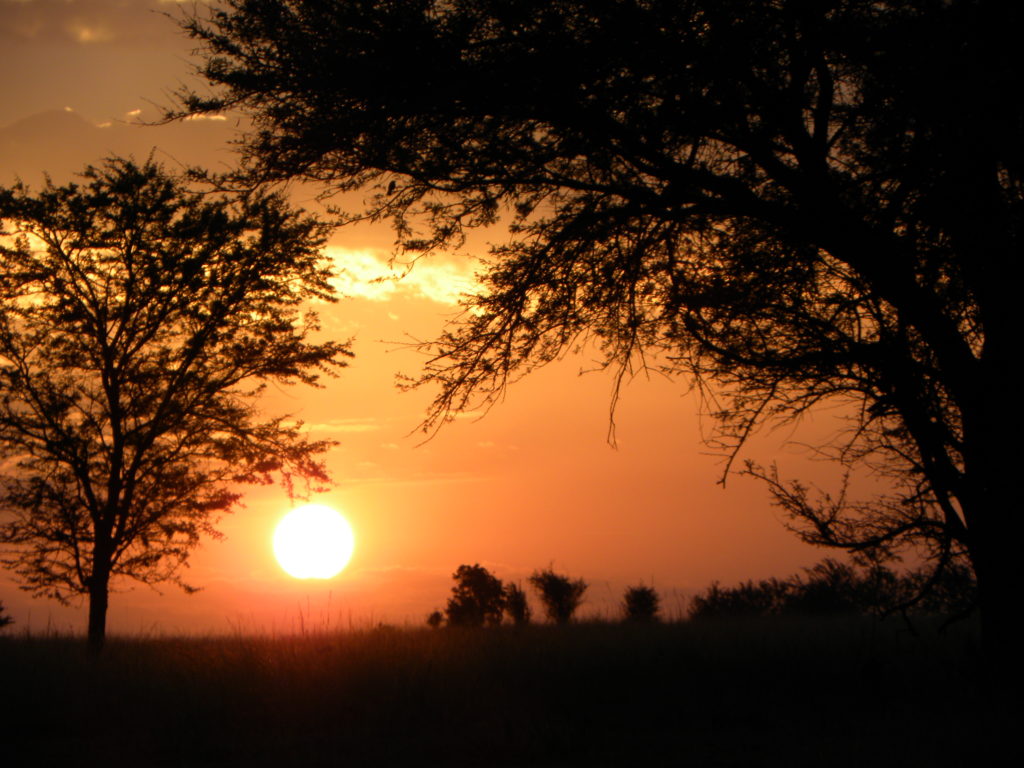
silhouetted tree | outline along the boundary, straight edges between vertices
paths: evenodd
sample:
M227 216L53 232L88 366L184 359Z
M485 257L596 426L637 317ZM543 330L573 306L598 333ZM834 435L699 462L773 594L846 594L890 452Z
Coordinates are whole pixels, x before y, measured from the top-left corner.
M13 619L9 615L5 615L5 611L4 607L2 603L0 603L0 629L1 629L13 623Z
M45 186L37 195L21 184L0 191L0 394L0 454L7 475L0 482L0 542L5 546L2 562L20 578L26 590L65 602L74 595L88 596L88 638L94 650L103 645L110 582L123 576L147 584L170 580L191 592L178 573L202 535L217 536L214 523L240 503L239 483L265 484L278 474L290 492L294 476L319 484L327 478L315 456L329 446L303 438L300 422L262 417L254 404L266 382L312 384L349 352L343 343L309 341L317 319L301 307L308 299L332 300L329 267L320 252L325 227L289 209L280 197L256 193L237 197L200 194L152 163L111 159L99 168L87 167L79 183Z
M625 620L631 622L647 623L657 621L660 603L660 597L653 587L638 585L626 589L623 600L623 612Z
M449 626L476 626L500 624L504 607L504 592L502 582L479 564L461 565L453 575L456 584L452 589L452 596L448 601L445 611Z
M529 624L531 617L531 611L526 594L519 584L509 583L504 587L504 605L506 613L516 626L523 626Z
M840 462L866 462L888 473L895 489L889 499L812 498L803 488L753 465L808 542L884 557L900 546L918 546L941 568L965 552L977 574L987 635L1012 653L1024 526L1016 475L1024 412L1019 406L1021 238L1024 189L1019 137L1024 120L1024 72L1016 55L1023 5L982 0L838 0L818 3L801 0L521 0L379 0L231 0L184 24L203 46L203 75L216 90L211 97L183 94L183 112L241 108L255 125L244 138L245 173L250 180L305 178L345 191L373 187L380 192L350 218L391 219L403 246L414 250L460 243L467 228L508 219L514 238L494 250L469 311L434 344L421 382L440 386L428 427L499 397L510 380L590 341L622 375L641 364L715 388L720 444L733 456L759 421L796 418L823 401L846 403L852 424L834 450Z
M558 624L568 623L572 618L581 603L588 585L583 579L572 580L567 576L555 573L550 567L542 571L535 571L529 579L530 583L538 592L545 607L545 612L551 621Z
M431 628L436 629L442 625L444 620L444 616L441 611L435 610L427 616L426 622Z

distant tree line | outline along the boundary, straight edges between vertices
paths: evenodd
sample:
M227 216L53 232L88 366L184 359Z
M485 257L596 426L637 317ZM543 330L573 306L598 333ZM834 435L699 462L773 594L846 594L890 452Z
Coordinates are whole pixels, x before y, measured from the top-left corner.
M955 563L939 572L926 568L899 573L883 565L857 566L828 558L785 579L750 580L725 588L716 581L692 598L687 615L692 620L726 617L865 615L885 616L892 613L957 616L970 612L976 604L977 587L972 570L968 565ZM436 610L427 617L427 625L468 627L497 626L504 620L519 627L530 623L532 615L525 590L518 583L504 583L479 564L460 566L452 576L456 583L444 611ZM545 615L552 624L567 624L573 619L588 586L584 579L572 579L549 568L536 571L527 580L542 602ZM661 599L655 588L641 584L626 588L621 603L621 617L625 622L648 623L659 621Z
M937 574L931 570L914 570L901 574L881 565L862 567L845 564L832 559L826 559L816 565L786 579L749 580L732 587L722 587L716 581L692 599L688 613L691 620L728 616L830 615L849 614L884 615L896 612L956 616L970 611L975 604L977 587L972 571L967 565L953 563Z

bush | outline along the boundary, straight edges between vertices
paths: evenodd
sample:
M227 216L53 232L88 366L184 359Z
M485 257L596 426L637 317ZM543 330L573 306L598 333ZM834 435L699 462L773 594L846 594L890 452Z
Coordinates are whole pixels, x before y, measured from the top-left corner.
M631 622L648 623L657 621L660 603L660 598L656 591L651 587L641 585L627 588L624 595L623 604L624 620Z
M552 622L560 624L568 623L583 600L583 595L587 588L587 584L583 579L571 580L566 576L556 573L549 567L543 571L535 571L529 580L531 584L538 592L544 604L547 616Z
M711 584L705 592L697 594L690 603L689 614L690 619L697 619L721 616L760 616L781 613L789 597L792 587L791 582L774 579L762 580L756 584L752 581L742 582L736 587L724 588L716 581Z
M509 583L505 588L505 612L516 626L523 626L529 623L531 618L531 610L528 603L525 591L517 584Z

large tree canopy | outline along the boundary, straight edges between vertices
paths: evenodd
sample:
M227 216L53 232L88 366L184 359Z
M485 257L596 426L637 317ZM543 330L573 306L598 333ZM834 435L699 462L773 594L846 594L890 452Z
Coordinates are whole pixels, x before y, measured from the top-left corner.
M110 582L125 577L149 584L167 580L183 585L179 572L202 535L216 535L215 521L240 503L239 483L269 483L275 475L321 484L327 479L318 456L329 444L308 440L297 422L261 415L257 397L267 382L313 384L349 355L346 343L312 341L317 318L303 309L310 299L331 300L330 272L321 252L324 225L289 209L280 197L257 194L234 198L199 194L155 165L116 159L85 171L81 184L48 185L37 194L22 185L0 191L0 457L0 538L2 560L31 592L64 600L83 593L89 600L89 639L95 648L103 643Z
M241 108L254 122L242 143L244 171L254 180L301 178L323 181L332 191L377 189L365 210L349 214L393 221L403 246L414 249L457 245L466 228L507 220L515 237L493 251L470 311L435 343L423 380L440 386L434 419L494 399L511 379L587 340L600 344L608 363L627 367L641 353L648 364L711 383L727 396L720 413L723 437L738 445L761 419L794 417L823 400L846 399L856 416L838 457L871 462L891 474L899 493L870 503L812 502L805 490L760 470L809 541L882 555L907 542L922 545L941 564L960 551L970 554L992 621L1022 578L1013 565L1024 536L1014 476L1022 427L1015 370L1022 327L1018 302L1022 197L1020 69L1014 36L1021 26L1019 4L964 0L912 0L908 2L767 0L231 0L221 9L186 23L206 59L201 72L214 88L212 95L184 94L185 112Z

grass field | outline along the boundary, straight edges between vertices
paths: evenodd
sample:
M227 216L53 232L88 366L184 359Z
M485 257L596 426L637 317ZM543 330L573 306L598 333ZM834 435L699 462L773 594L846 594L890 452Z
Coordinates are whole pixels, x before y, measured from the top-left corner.
M979 681L975 629L963 623L942 634L925 625L915 638L899 620L761 620L741 622L713 621L634 626L604 623L481 630L380 629L283 637L113 638L101 658L90 658L78 638L10 636L0 639L0 682L6 714L0 722L0 763L21 766L543 766L668 765L691 766L930 766L989 765L980 752L1018 724L1013 713L989 704Z

